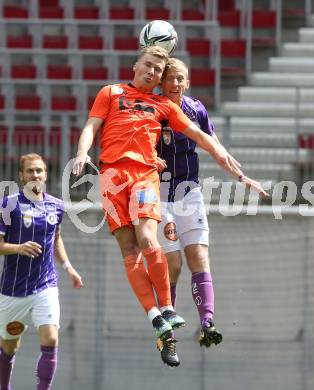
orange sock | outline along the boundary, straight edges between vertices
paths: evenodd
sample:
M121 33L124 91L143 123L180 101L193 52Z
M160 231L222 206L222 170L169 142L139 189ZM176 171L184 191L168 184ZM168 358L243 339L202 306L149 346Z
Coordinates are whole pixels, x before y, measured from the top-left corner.
M153 290L152 283L146 270L141 254L137 255L129 255L124 258L124 263L129 282L136 296L146 312L147 312L154 307L158 307L155 298Z
M157 296L160 307L171 305L171 297L169 276L168 269L168 265L166 257L161 248L158 248L148 248L143 251L142 252L145 257L147 261L147 267L149 276L151 280Z

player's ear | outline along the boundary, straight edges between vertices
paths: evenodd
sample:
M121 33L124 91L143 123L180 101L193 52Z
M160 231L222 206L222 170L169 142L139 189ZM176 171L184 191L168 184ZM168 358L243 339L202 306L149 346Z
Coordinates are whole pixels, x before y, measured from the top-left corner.
M137 67L137 61L133 66L133 71L135 71Z
M189 78L186 82L186 88L187 90L190 86L190 82Z

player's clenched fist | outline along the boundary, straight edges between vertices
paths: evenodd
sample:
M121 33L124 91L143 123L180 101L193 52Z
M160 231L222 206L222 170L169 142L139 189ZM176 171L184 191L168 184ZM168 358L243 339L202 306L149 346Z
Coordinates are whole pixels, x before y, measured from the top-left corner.
M18 254L25 256L31 256L35 257L39 256L42 252L41 247L41 245L35 242L31 241L27 241L27 242L20 244L19 243Z

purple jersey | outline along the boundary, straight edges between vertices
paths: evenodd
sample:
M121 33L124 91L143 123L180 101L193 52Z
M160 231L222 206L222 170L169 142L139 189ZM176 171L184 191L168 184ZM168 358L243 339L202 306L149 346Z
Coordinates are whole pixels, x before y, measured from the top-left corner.
M63 216L64 210L63 202L56 198L45 193L43 201L31 201L21 192L3 198L0 204L0 232L4 237L5 242L18 244L28 241L34 241L41 245L42 249L42 254L33 258L16 254L5 256L3 269L0 281L0 293L9 296L23 297L40 292L48 287L56 287L58 277L54 262L54 245L56 228L61 222Z
M173 202L175 199L175 192L179 183L186 182L192 182L198 184L199 165L198 156L195 150L196 143L181 133L174 132L171 128L167 126L167 122L162 123L162 130L161 137L157 146L158 156L165 160L167 164L167 168L161 175L161 182L169 182L169 178L163 180L164 172L171 172L170 185L168 197L168 202ZM209 119L207 111L203 104L198 100L187 96L183 96L181 107L183 111L201 130L210 135L214 135L214 127L212 123ZM191 189L191 185L186 185L185 195ZM163 199L163 190L161 194Z

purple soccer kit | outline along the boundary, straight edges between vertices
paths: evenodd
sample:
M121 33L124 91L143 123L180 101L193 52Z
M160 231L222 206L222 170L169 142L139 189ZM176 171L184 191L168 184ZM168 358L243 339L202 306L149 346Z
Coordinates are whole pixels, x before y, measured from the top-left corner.
M157 148L158 155L167 162L167 171L171 174L169 183L169 178L163 181L163 174L161 174L160 181L170 184L169 193L166 195L161 192L161 199L165 195L168 202L173 202L178 199L178 194L176 194L176 189L179 184L183 182L188 182L185 191L185 195L190 191L195 182L195 187L199 187L199 163L197 151L195 151L196 143L181 133L174 132L169 126L167 122L162 122L162 133ZM207 320L212 320L214 312L214 292L212 282L212 278L210 272L192 273L191 283L193 299L199 312L200 320L202 323ZM183 96L181 107L182 111L204 132L211 136L214 134L214 127L208 116L207 110L199 100L189 97ZM172 283L171 294L173 306L175 306L176 294L176 288Z
M0 281L0 294L13 297L24 297L38 293L49 287L56 287L58 278L54 262L54 247L56 227L61 223L64 211L63 202L56 198L45 193L43 195L43 201L32 202L22 192L3 198L0 204L0 233L4 238L4 242L18 244L30 241L36 242L42 246L42 254L36 257L31 257L14 254L5 256L3 269ZM37 390L49 390L57 365L57 347L49 347L41 346L41 354L37 364L37 375L38 379ZM0 389L10 390L10 379L16 355L9 356L0 347Z
M32 202L21 192L2 199L1 209L0 234L4 235L4 240L9 243L19 244L28 241L32 241L36 242L42 246L42 254L35 258L14 254L5 256L3 269L0 281L0 293L4 295L19 297L23 297L37 293L49 287L56 287L58 278L54 262L54 243L56 227L61 223L64 211L63 202L45 192L43 202Z

